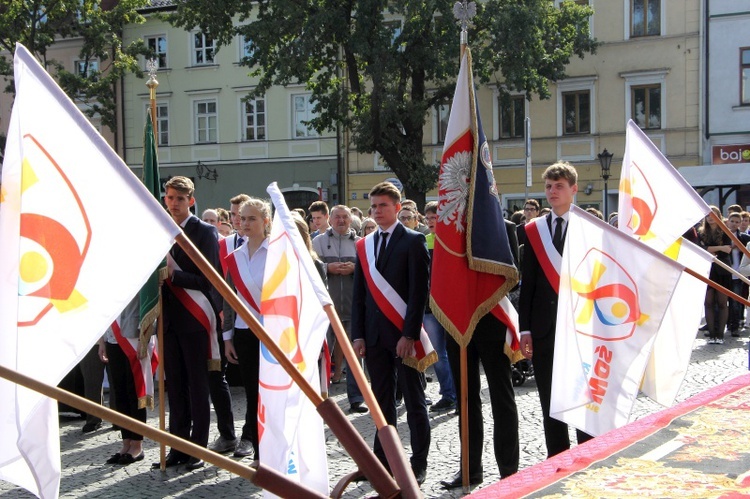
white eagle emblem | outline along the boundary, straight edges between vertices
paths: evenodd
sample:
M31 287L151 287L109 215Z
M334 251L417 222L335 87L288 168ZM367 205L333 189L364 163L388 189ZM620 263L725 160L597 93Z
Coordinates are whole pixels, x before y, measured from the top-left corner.
M455 154L444 163L439 178L440 184L444 190L438 209L438 221L450 226L454 221L457 232L465 232L464 221L469 192L469 178L472 156L471 151L462 151Z

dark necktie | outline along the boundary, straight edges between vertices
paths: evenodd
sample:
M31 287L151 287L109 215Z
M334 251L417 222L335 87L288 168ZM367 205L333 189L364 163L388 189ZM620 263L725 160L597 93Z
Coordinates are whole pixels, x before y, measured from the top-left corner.
M558 217L554 220L556 224L553 237L553 244L559 253L562 254L563 250L563 245L562 228L564 220L562 217Z
M244 240L241 236L237 238L236 242L235 249L240 247L243 244Z
M388 232L380 232L380 244L378 252L376 259L376 269L380 270L384 261L385 249L386 251L387 238L389 234Z

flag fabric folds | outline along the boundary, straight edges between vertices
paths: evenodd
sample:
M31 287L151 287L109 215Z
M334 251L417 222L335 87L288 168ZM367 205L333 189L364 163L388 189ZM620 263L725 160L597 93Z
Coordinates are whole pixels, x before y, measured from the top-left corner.
M710 271L712 256L700 248L681 238L683 234L710 212L705 202L674 168L640 128L630 119L626 132L626 144L619 193L620 230L672 258L706 278ZM693 342L702 314L706 285L694 277L685 274L681 278L656 339L649 365L644 377L642 391L652 399L665 406L672 405L688 368Z
M550 415L589 434L597 436L626 424L633 406L653 343L676 285L684 268L676 262L573 206L571 208L561 270L553 369Z
M648 137L633 121L629 120L626 130L626 145L619 188L619 229L661 252L665 251L683 235L685 231L707 215L710 210L705 202L675 169Z
M460 345L468 344L478 321L498 304L518 281L518 273L514 263L494 176L489 146L483 131L474 91L470 51L467 47L462 59L447 130L439 178L438 220L434 247L431 280L431 308L434 315Z
M144 348L148 344L148 340L154 332L154 324L160 313L159 306L159 270L166 267L166 260L164 260L148 279L139 292L140 303L139 322L142 341L141 344ZM149 115L146 120L144 131L144 146L142 182L157 201L161 202L161 190L158 166L158 158L156 144L152 122Z
M267 188L276 210L268 247L260 307L264 326L272 338L316 391L320 391L319 360L329 322L323 306L332 304L330 297L277 186L275 182ZM313 405L265 347L261 345L258 416L260 443L260 454L264 463L290 478L326 495L329 493L327 462L324 434L323 421Z
M3 242L3 256L0 260L0 364L54 386L74 367L131 300L169 249L180 230L90 123L23 46L18 44L14 60L16 96L9 127L0 195L0 238ZM55 401L5 380L0 380L0 477L45 498L58 497L60 478L59 435Z

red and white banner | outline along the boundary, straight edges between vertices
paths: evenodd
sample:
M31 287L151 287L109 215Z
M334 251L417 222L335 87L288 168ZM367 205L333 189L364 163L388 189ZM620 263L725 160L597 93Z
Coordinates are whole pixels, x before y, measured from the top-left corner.
M589 434L597 436L626 424L633 406L655 337L683 269L681 265L574 206L570 213L561 270L553 369L550 415Z
M21 44L16 46L14 62L16 94L10 122L2 172L2 190L0 194L0 238L3 247L0 262L0 364L54 387L78 363L136 294L162 260L181 231L155 199L33 57ZM60 476L59 437L56 402L5 380L0 380L0 477L44 498L58 497ZM113 208L119 215L113 224Z
M274 182L267 188L276 209L268 248L260 306L264 325L271 337L316 391L320 391L319 359L329 322L323 306L333 304L277 186ZM329 493L327 462L323 422L311 401L304 396L300 389L267 349L261 344L258 418L261 456L264 463L289 478L297 481L325 495Z

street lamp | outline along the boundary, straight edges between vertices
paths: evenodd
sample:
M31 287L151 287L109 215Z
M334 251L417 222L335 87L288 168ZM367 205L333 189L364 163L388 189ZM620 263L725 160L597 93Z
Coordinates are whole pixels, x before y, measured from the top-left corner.
M608 187L607 182L610 177L610 168L613 154L608 152L606 148L605 148L602 153L598 154L598 156L601 166L601 176L604 181L604 188L603 192L604 200L604 220L607 221L609 215L608 212Z

